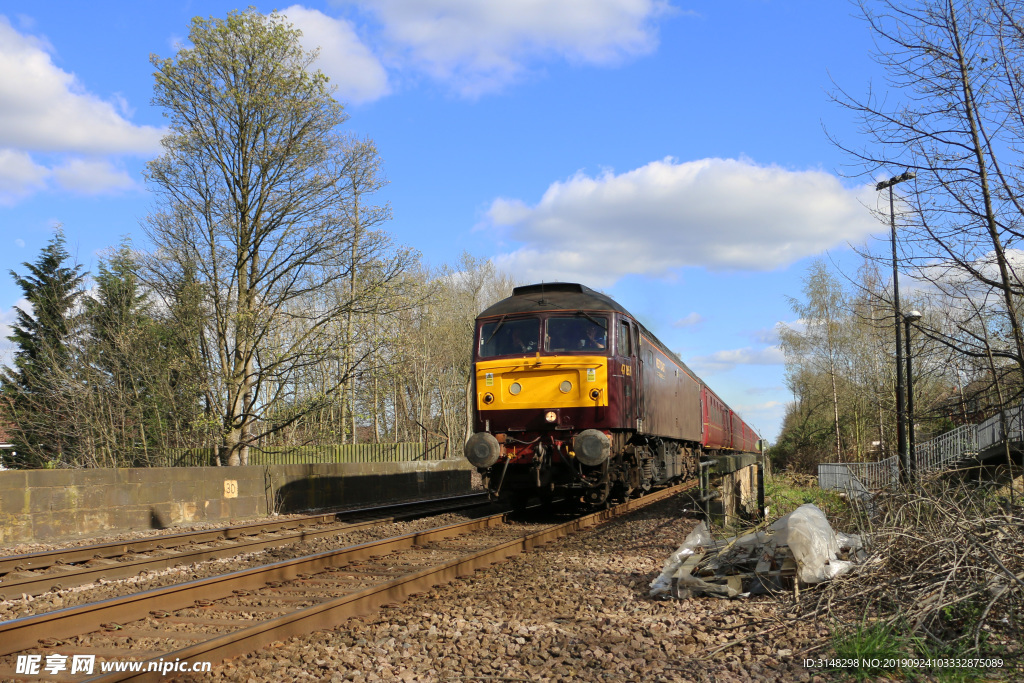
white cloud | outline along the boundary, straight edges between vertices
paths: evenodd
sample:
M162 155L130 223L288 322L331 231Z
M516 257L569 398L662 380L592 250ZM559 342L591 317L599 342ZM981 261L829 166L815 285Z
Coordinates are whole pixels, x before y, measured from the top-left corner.
M991 250L974 259L962 257L964 266L952 260L935 261L919 269L914 282L924 289L928 289L936 285L968 290L977 289L984 289L977 277L971 274L970 270L977 271L982 277L997 281L1001 278L996 251ZM1024 281L1024 250L1014 248L1004 249L1004 258L1008 268L1010 278L1018 282Z
M666 0L517 0L513 2L483 2L476 0L349 0L376 16L381 23L385 40L394 47L396 61L416 68L439 80L450 82L457 91L470 96L497 89L514 80L540 58L560 57L574 63L611 64L653 51L658 43L652 20L672 10Z
M339 99L356 103L373 101L390 93L387 73L380 62L360 39L351 23L344 19L331 18L321 12L298 5L294 5L281 11L296 28L302 31L302 45L307 50L321 49L315 66L331 79L332 84L336 85Z
M97 155L146 154L157 151L163 130L152 126L138 126L125 119L133 110L121 94L113 94L108 102L87 91L74 75L59 68L51 61L52 46L41 38L19 33L5 16L0 15L0 205L11 205L47 188L52 180L57 188L92 194L136 188L137 184L110 162L97 159ZM49 169L31 156L36 153L57 154L62 160L59 167ZM82 154L89 155L89 159L78 158Z
M45 187L49 172L46 168L35 163L28 153L7 149L0 149L0 205L11 205Z
M696 326L704 322L706 318L695 312L691 312L690 314L676 321L671 325L675 328L684 328Z
M751 414L769 412L774 413L788 404L782 401L765 401L767 402L752 404L737 404L733 409L742 414Z
M18 238L19 239L15 239L15 245L21 248L25 247L26 242L22 239Z
M566 181L553 183L534 207L520 200L499 198L492 203L488 215L491 227L509 228L509 238L524 244L519 250L496 257L496 264L530 281L584 279L598 286L610 286L625 274L665 275L677 268L694 265L718 270L765 271L783 267L800 259L848 242L856 242L883 228L860 203L874 192L868 185L856 190L844 189L836 177L821 171L791 171L775 166L759 166L749 160L709 159L679 163L671 157L616 176L611 170L593 178L580 172Z
M53 170L53 178L61 188L83 194L98 194L130 190L141 189L140 185L123 170L116 168L112 163L102 160L71 159L61 166Z
M750 334L751 338L757 343L762 344L778 344L781 331L785 329L793 330L802 333L806 330L806 322L802 319L798 319L790 322L780 321L776 322L772 327L756 330Z
M101 153L143 153L158 150L162 130L151 126L137 126L124 119L119 112L125 106L116 100L112 104L87 91L74 75L57 67L50 58L51 46L41 39L19 33L4 16L0 16L0 138L0 146L28 151L47 151Z
M749 347L738 349L718 351L710 355L692 358L686 362L699 374L712 374L732 370L738 365L784 365L785 357L781 348L776 345L760 349Z

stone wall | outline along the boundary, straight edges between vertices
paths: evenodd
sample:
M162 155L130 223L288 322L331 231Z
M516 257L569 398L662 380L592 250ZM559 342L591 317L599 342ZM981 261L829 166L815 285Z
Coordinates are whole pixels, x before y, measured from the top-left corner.
M763 503L763 491L759 491L759 478L762 468L760 457L753 454L720 455L713 470L714 479L713 488L719 495L709 503L708 511L714 523L727 527L735 527L759 517L759 508Z
M370 505L390 500L403 500L469 493L472 468L462 459L418 462L322 464L231 467L103 469L63 470L0 470L0 545L89 536L94 534L162 528L195 522L219 521L342 506Z
M758 474L759 464L753 464L723 475L720 486L722 513L723 518L721 523L727 527L733 527L749 521L757 515L758 509Z

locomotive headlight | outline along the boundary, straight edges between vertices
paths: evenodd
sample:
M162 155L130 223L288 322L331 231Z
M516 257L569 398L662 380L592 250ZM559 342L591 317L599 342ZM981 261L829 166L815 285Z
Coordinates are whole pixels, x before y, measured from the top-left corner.
M482 399L484 404L490 404L494 401L494 397L493 394L488 392L483 395Z
M559 390L563 393L568 393L572 388L572 384L569 380L564 380L559 386Z
M591 390L589 395L592 400L598 400L600 396L600 390L595 388Z
M509 386L509 392L513 395L517 395L521 392L522 388L518 382L515 382Z
M557 415L555 411L548 411L545 415L545 420L550 423L554 423L557 419Z

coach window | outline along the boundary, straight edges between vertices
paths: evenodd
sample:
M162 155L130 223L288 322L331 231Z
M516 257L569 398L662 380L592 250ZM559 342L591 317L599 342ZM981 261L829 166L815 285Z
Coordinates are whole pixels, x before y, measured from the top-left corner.
M545 340L545 350L549 352L577 352L606 353L608 341L607 318L585 314L579 314L573 317L552 317L547 320Z
M631 356L631 348L630 327L628 322L624 320L621 320L618 339L618 355L623 356Z

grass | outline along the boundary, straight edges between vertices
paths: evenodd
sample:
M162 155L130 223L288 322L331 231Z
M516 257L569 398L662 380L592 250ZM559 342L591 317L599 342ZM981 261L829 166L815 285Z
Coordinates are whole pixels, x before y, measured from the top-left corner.
M837 659L847 662L855 661L859 664L852 668L844 665L837 669L858 680L864 680L895 672L891 667L884 666L887 660L897 660L907 658L910 644L892 625L884 622L869 622L865 620L850 628L840 628L835 631L832 640L832 645Z
M845 661L845 665L855 661L858 665L832 668L847 678L859 681L892 678L914 681L935 681L939 683L962 683L970 681L989 680L985 678L986 669L959 666L941 667L913 666L913 660L958 659L962 660L975 658L979 655L962 642L944 645L930 644L926 639L912 634L903 622L889 623L881 620L871 621L865 619L852 627L838 627L833 631L832 644L836 659Z
M817 484L807 485L812 480L808 477L799 477L786 473L772 475L765 480L766 505L770 507L769 515L776 519L790 513L802 505L810 503L820 508L831 522L835 519L846 520L850 513L849 504L836 492L818 488ZM833 521L833 528L837 527Z

